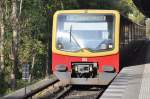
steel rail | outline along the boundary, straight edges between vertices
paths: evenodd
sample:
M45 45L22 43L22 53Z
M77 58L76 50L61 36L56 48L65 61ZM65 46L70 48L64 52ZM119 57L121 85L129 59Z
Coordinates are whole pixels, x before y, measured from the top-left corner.
M33 96L39 92L45 89L50 86L51 86L59 81L60 80L56 79L54 80L50 83L40 87L34 90L33 90L25 95L24 97L23 95L23 99L25 99L29 98Z

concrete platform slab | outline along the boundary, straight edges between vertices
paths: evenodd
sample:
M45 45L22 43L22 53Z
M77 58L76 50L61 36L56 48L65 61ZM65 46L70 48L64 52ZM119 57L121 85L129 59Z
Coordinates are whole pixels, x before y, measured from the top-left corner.
M114 80L108 88L103 94L101 98L99 99L150 99L150 64L143 64L145 65L141 65L128 67L123 68L121 71Z

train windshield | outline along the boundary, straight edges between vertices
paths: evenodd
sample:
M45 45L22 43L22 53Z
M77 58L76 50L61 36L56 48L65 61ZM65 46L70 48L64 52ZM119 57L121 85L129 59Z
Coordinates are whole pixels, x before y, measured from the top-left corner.
M112 50L114 47L114 16L112 15L94 14L62 14L57 17L57 26L56 43L56 47L58 50L69 51L73 52L74 51L82 51L82 49L86 49L91 52L103 51L108 50Z

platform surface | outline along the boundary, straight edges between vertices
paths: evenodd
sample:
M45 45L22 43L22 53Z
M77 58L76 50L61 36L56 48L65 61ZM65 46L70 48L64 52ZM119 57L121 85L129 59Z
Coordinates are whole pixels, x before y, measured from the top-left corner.
M150 99L150 40L139 52L135 54L134 58L132 59L133 63L128 67L124 67L116 77L114 80L105 91L101 97L100 99Z
M123 68L121 71L114 80L111 84L106 90L103 94L101 98L99 99L150 99L150 64L142 64L144 65L140 65L128 67Z

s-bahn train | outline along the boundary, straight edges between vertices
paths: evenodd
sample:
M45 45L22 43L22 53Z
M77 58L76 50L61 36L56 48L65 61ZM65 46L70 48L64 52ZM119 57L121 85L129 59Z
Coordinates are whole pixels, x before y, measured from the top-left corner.
M134 23L128 18L121 15L118 11L112 10L63 10L57 11L54 15L53 20L52 43L52 70L55 75L61 80L66 82L70 84L85 85L105 85L109 84L116 75L119 72L122 60L124 56L134 52L141 45L142 45L145 39L145 26L139 25Z

